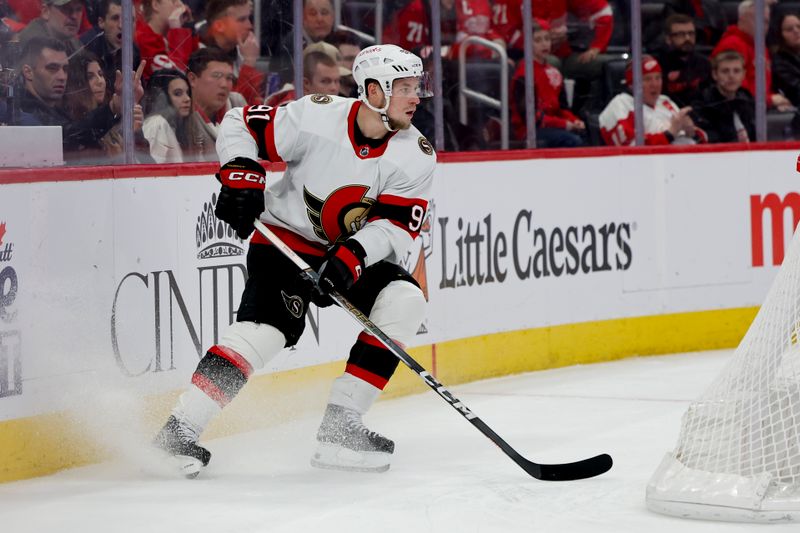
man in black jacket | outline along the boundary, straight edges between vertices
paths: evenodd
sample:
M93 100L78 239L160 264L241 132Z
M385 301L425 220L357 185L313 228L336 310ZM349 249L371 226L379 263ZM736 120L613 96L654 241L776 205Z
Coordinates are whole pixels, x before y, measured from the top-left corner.
M699 97L702 90L711 83L711 67L708 59L695 51L696 37L696 28L692 19L685 15L677 14L669 17L666 21L664 27L665 48L656 56L663 70L664 84L663 92L681 107L687 106L692 101Z
M735 51L725 51L716 55L712 60L712 74L715 84L704 90L700 99L691 104L697 125L706 131L710 142L746 142L755 141L755 106L753 98L748 91L742 88L745 72L745 62L743 57Z

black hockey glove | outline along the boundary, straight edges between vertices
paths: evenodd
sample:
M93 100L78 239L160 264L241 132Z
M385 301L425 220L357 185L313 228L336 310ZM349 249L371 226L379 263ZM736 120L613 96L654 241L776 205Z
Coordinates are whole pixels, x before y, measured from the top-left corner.
M341 292L348 290L360 277L365 266L366 253L361 244L352 238L333 246L326 255L327 259L320 268L320 288L324 294L334 290Z
M221 220L228 223L236 232L241 239L247 239L254 229L253 222L264 210L265 170L258 162L247 158L238 157L222 166L216 177L222 184L215 210L215 215Z

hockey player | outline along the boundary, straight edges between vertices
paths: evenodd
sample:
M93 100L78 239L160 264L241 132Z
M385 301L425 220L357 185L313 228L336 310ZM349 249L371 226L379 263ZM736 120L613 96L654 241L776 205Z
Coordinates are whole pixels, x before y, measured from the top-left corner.
M299 275L298 268L257 232L252 237L247 259L248 275L236 321L200 361L188 390L183 393L154 443L177 458L186 476L193 477L209 462L210 454L197 440L211 419L240 391L252 373L264 367L283 348L295 345L304 330L307 307L312 301L321 306L331 303L325 292L338 289L388 335L402 345L411 341L423 319L425 299L415 280L397 264L417 236L425 218L436 159L431 145L410 122L421 97L430 96L420 58L394 45L378 45L362 50L355 59L352 72L360 96L356 99L314 94L280 107L253 106L229 110L222 124L216 147L222 164L218 177L222 184L216 208L217 216L231 225L242 239L253 233L253 219L259 218L321 274L320 286L316 288ZM363 331L353 345L343 374L334 381L325 413L317 434L318 444L311 463L319 468L383 472L389 468L395 442L367 428L361 420L395 371L398 360L373 337ZM265 172L258 159L287 163L284 178L265 191Z

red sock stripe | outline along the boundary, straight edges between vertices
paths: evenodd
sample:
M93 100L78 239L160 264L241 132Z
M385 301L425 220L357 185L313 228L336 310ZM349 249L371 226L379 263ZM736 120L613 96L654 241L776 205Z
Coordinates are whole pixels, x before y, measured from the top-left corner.
M366 370L353 364L347 364L346 367L345 372L350 374L382 390L383 390L389 380Z
M209 352L219 356L227 360L243 373L247 380L252 373L254 368L240 354L229 348L219 345L215 345L209 349Z
M195 372L192 377L191 382L213 400L221 407L223 408L231 401L216 385L203 375Z
M372 335L364 331L365 332L360 333L357 340L369 345L375 347L382 349L388 350L381 341ZM404 349L405 349L405 345L396 340L392 339L397 345Z

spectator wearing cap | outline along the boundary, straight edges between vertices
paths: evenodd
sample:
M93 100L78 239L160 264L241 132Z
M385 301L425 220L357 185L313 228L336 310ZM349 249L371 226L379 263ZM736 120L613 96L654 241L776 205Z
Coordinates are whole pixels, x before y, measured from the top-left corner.
M121 109L121 83L115 85L115 93L109 102L94 108L81 119L75 120L65 112L63 101L68 79L68 58L64 42L49 38L37 37L29 40L22 51L21 72L24 88L19 104L19 111L16 124L30 126L40 125L61 127L63 143L65 153L78 151L93 147L98 147L101 140L120 119ZM140 98L142 90L136 74L136 87L133 95Z
M711 66L708 59L695 51L696 41L696 32L694 21L686 15L678 14L669 17L664 24L665 48L655 56L664 71L664 93L680 106L684 107L699 97L701 91L711 83Z
M145 72L145 79L149 79L153 72L160 69L178 69L186 72L190 55L199 47L199 40L189 25L192 19L191 10L180 0L142 0L141 5L143 17L137 19L135 30L134 39L140 49L142 58L148 63Z
M264 74L256 69L256 63L260 56L260 45L254 34L251 19L253 8L251 0L210 0L206 5L206 21L200 33L201 46L216 48L229 55L234 61L234 74L237 80L234 90L243 95L249 104L255 105L263 102Z
M19 34L19 41L23 48L32 38L49 38L57 40L63 43L69 57L81 48L81 44L77 37L80 29L84 10L84 0L43 0L40 16L29 23Z
M192 115L193 128L196 133L198 154L198 160L215 161L217 157L215 146L220 124L226 112L234 107L241 107L248 105L243 96L233 91L235 77L233 73L233 61L230 56L215 48L200 48L189 57L189 71L187 76L192 94L194 111Z
M749 92L742 88L745 75L744 58L737 52L729 50L717 54L712 60L712 75L715 83L703 91L701 97L691 104L697 125L702 127L707 133L709 141L714 143L747 142L755 140L755 102Z
M351 76L351 70L343 67L338 62L340 55L335 46L325 42L319 42L307 46L304 50L303 61L304 68L303 85L304 94L315 94L340 95L341 77ZM283 90L270 96L267 100L267 105L278 106L296 99L296 93L293 86L287 85Z
M643 113L645 145L689 144L706 142L707 138L704 132L695 126L690 116L691 107L680 108L667 96L662 94L662 70L656 59L646 54L642 59ZM601 113L599 119L602 136L606 144L620 146L635 145L634 100L632 93L626 91L615 96ZM633 75L632 64L629 64L625 74L627 87L631 88L633 84Z
M546 62L551 50L550 28L547 22L537 18L533 23L534 86L536 118L536 127L537 145L541 147L570 147L581 146L585 143L579 134L585 131L585 123L567 109L563 88L563 77L557 68ZM525 62L520 61L512 80L511 114L514 137L519 140L525 140L527 133L525 118Z
M87 32L81 36L81 41L87 50L99 58L106 81L108 89L111 90L117 69L122 71L122 13L121 0L102 0L98 6L97 12L96 29ZM138 47L133 43L133 65L138 65L141 59Z
M751 0L743 0L738 7L738 21L736 25L729 26L724 34L713 50L711 56L712 58L723 51L732 50L740 54L745 59L745 79L742 87L755 96L755 61L756 57L754 37L755 33L755 2ZM767 103L769 107L778 109L780 111L787 111L793 108L790 101L785 96L772 91L772 78L770 60L767 51L765 50ZM767 4L764 15L765 25L769 25L770 9Z

